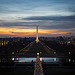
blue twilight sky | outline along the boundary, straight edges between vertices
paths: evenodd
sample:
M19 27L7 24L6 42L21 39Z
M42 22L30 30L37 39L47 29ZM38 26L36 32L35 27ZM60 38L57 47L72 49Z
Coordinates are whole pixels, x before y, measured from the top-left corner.
M0 36L6 36L5 32L11 32L15 33L12 28L16 28L19 29L17 32L19 33L20 31L19 30L22 29L32 29L37 25L38 25L40 29L47 30L54 30L58 32L56 33L66 32L65 36L66 35L71 34L71 35L75 35L75 0L0 0L0 34L1 34ZM7 29L8 27L8 31L3 30L3 29ZM55 35L53 34L49 35L51 34L48 35L53 36ZM17 36L16 33L15 36ZM11 34L7 35L8 36ZM12 30L9 30L10 29ZM11 35L12 37L12 34Z

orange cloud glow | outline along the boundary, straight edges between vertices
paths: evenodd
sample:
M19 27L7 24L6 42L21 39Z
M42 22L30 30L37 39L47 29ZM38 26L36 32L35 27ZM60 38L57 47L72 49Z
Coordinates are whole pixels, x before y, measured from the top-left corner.
M0 35L12 35L21 37L24 36L32 36L30 35L35 36L37 35L35 35L36 33L36 28L34 29L25 29L13 28L4 27L0 27ZM43 29L39 29L39 35L44 34L49 34L47 35L54 34L52 35L61 34L66 34L68 32L60 32L57 30L55 30L51 29L53 30Z

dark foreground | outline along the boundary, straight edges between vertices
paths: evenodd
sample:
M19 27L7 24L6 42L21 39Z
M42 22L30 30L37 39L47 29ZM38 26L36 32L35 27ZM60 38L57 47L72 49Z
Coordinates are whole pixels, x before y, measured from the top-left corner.
M75 75L75 69L70 69L58 68L47 68L49 69L44 69L44 75ZM18 69L14 70L16 69L12 70L11 69L7 71L2 71L1 70L0 75L34 75L34 69Z
M46 68L42 71L44 71L44 75L75 75L75 68L73 67L69 68L71 67L67 68L69 67L49 67L51 68ZM27 67L29 68L23 68L13 69L9 69L5 70L7 69L4 70L4 68L1 72L0 70L0 75L34 75L34 68L33 68Z

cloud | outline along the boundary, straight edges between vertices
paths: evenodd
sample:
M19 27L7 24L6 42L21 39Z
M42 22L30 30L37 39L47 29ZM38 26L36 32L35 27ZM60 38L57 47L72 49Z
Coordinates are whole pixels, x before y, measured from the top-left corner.
M75 16L38 16L34 17L22 18L22 20L35 20L33 21L37 20L39 21L35 24L42 28L47 29L68 29L75 28ZM34 23L35 23L35 22L34 21Z
M4 21L5 20L0 20L0 22Z
M0 0L0 14L3 14L1 16L6 14L7 16L8 14L8 18L10 14L14 14L13 15L15 18L15 14L19 16L23 14L23 16L29 15L33 16L36 15L34 16L40 15L38 16L44 15L42 16L47 15L70 15L75 14L74 9L75 11L75 8L72 7L75 7L75 3L74 5L75 1L71 0L72 1L68 0L67 1L65 0L62 1L60 0L55 1L57 0ZM70 9L71 8L73 9Z
M34 17L22 18L22 20L48 20L61 21L75 21L75 15L73 16L38 16Z
M23 22L19 22L19 19L18 19L18 22L2 22L0 23L0 27L16 27L16 28L20 28L21 30L22 28L32 28L32 27L36 27L38 25L40 29L71 29L71 28L75 28L75 16L37 16L37 17L28 17L28 18L22 18L22 19L20 19L20 21L23 21ZM25 22L24 22L25 21Z

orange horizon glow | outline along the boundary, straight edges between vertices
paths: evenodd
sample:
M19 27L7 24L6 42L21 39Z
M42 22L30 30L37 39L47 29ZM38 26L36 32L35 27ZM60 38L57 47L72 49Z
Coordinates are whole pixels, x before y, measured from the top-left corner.
M36 28L34 29L24 29L14 28L4 27L0 27L0 35L13 35L21 37L22 36L35 35L36 33ZM63 34L63 35L68 33L66 32L59 32L58 30L52 29L51 30L45 29L39 29L38 33L39 31L39 35L43 34L41 35L45 34L49 34L54 35L62 34Z

